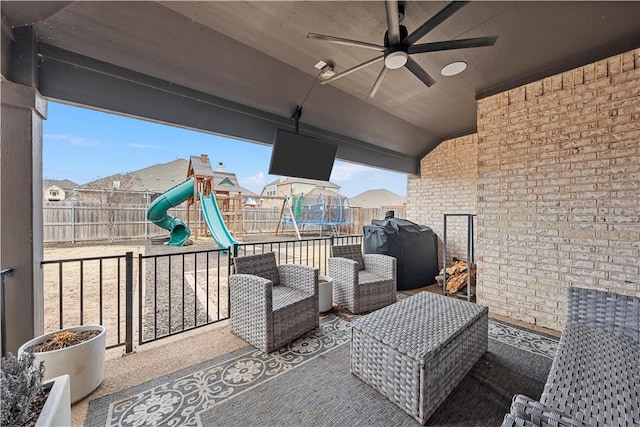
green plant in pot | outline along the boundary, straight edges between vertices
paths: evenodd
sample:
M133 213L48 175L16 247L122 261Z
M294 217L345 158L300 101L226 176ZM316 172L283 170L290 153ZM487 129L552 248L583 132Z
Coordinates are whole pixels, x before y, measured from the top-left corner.
M17 358L10 353L2 357L0 382L1 398L1 408L0 425L7 426L33 426L70 425L71 421L69 376L65 375L43 382L44 374L44 363L37 363L34 354L27 352Z

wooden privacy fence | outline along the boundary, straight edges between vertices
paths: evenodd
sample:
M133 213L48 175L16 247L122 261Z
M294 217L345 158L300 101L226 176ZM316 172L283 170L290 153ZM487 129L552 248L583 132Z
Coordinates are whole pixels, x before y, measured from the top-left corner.
M394 211L395 218L405 218L406 214L406 208L366 208L352 207L352 220L353 224L348 234L363 234L363 226L370 225L372 220L380 220L385 218L385 213L390 210Z
M102 241L142 240L167 234L166 230L160 228L146 219L147 204L129 204L115 208L110 208L96 204L64 202L45 202L43 208L43 235L45 243L68 243ZM275 232L280 216L280 208L264 208L244 207L242 214L243 233L255 234L260 233L271 234ZM352 208L352 224L341 226L340 232L346 234L361 234L364 225L370 224L372 219L383 219L387 209L377 208ZM169 214L186 221L186 207L182 205L168 210ZM396 218L405 218L405 208L394 209ZM318 227L311 227L307 231L323 231ZM198 224L202 223L203 219L199 217ZM284 233L291 231L284 227Z
M145 239L166 234L166 231L158 227L146 219L146 212L147 206L143 204L130 204L109 210L102 205L79 203L51 202L45 202L43 208L43 239L45 243L52 243L120 240ZM186 221L186 209L183 205L178 207L170 209L168 213Z

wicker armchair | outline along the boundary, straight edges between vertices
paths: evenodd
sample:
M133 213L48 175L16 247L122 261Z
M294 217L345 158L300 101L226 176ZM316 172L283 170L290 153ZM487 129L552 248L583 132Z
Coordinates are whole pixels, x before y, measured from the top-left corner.
M377 309L396 302L396 259L390 256L378 254L362 254L360 245L340 245L331 247L331 256L328 261L329 275L333 280L334 301L352 313L356 314Z
M536 426L640 426L640 386L638 382L640 375L640 298L601 291L574 287L567 290L567 319L550 372L539 402L524 395L517 395L513 398L509 417L505 417L503 427L510 427L515 422L527 421Z
M231 304L230 321L231 331L259 349L267 353L273 351L319 325L318 290L318 269L304 265L277 265L274 252L234 258L235 272L229 278L230 300Z

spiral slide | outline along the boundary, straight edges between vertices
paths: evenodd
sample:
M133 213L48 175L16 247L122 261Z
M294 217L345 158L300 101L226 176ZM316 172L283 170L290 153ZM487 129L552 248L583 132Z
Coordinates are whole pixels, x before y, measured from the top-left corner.
M167 244L173 246L182 246L186 241L191 233L185 222L167 213L169 209L182 203L189 198L193 196L194 184L194 179L190 178L185 181L171 188L154 200L147 209L147 218L158 226L169 231L171 236Z
M170 208L177 206L193 196L194 186L194 179L190 178L185 181L171 188L161 195L151 203L147 209L147 218L158 226L167 230L170 232L170 239L166 244L173 246L182 246L187 240L190 234L190 230L185 222L167 213ZM199 195L205 221L213 238L220 248L228 248L236 243L227 228L220 212L214 194L207 196L203 196Z

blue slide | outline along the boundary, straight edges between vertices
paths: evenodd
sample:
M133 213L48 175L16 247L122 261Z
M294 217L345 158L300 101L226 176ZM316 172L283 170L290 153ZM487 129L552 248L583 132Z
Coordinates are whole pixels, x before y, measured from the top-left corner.
M236 242L226 226L221 213L219 209L217 201L213 193L208 196L203 196L199 194L200 198L203 215L212 237L221 249L225 249L233 246Z
M147 218L160 227L169 230L171 237L167 244L173 246L182 246L187 240L190 234L190 230L186 224L181 220L167 213L167 210L180 204L193 196L195 182L193 178L190 178L168 190L152 202L147 209ZM214 195L204 196L197 194L200 198L204 218L211 234L212 238L215 240L219 247L224 249L228 248L236 243L227 228L220 212Z

